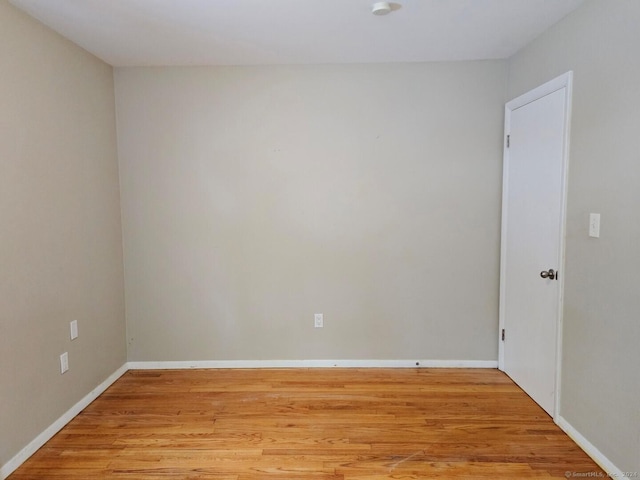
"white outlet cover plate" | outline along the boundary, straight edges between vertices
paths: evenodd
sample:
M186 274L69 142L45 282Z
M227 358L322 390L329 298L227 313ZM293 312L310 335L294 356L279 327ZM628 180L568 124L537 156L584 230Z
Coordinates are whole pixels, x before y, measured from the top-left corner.
M68 353L69 352L64 352L64 353L60 355L60 360L61 374L65 374L64 373L69 370Z
M321 313L317 313L315 314L314 315L314 327L317 328L323 328L323 314Z
M78 325L77 320L74 320L70 322L70 337L72 341L78 337Z

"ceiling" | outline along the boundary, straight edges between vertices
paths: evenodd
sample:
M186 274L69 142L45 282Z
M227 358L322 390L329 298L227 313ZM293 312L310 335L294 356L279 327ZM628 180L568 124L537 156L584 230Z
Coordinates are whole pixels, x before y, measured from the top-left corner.
M13 4L113 66L188 65L242 65L410 62L492 59L507 58L581 4L584 0L398 0L389 16L375 16L370 13L373 1L365 0L9 0Z

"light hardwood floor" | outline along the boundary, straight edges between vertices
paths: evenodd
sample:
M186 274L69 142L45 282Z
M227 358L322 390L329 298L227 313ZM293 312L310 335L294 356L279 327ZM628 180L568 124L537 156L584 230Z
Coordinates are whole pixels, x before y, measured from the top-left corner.
M128 372L10 476L10 480L37 479L196 479L237 480L260 479L340 480L417 479L429 478L464 479L566 478L566 473L602 472L592 460L560 430L544 412L506 376L497 370L439 369L278 369L270 370L173 370Z

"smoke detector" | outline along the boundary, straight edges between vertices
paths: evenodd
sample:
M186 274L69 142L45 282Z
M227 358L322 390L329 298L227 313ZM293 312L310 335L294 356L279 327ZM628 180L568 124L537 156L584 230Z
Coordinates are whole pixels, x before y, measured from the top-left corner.
M372 5L372 14L377 15L385 15L389 14L392 10L391 6L389 2L377 2Z

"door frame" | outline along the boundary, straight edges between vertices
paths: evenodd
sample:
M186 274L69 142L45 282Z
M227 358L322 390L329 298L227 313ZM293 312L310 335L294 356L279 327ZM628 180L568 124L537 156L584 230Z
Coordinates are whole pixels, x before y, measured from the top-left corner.
M556 335L556 357L554 399L554 421L559 417L561 377L563 316L564 294L565 262L568 175L572 95L573 72L569 71L510 101L505 104L505 118L503 156L503 181L500 264L500 292L498 342L499 346L498 367L501 371L505 371L504 360L504 343L501 338L502 332L505 328L506 258L506 244L508 225L508 210L507 206L510 152L507 144L511 128L511 112L543 97L564 88L566 89L564 109L565 118L564 129L564 141L562 155L562 188L560 214L561 220L558 242L560 247L557 265L560 272Z

